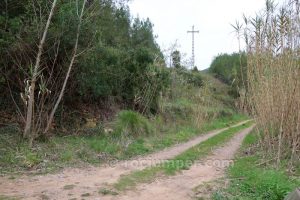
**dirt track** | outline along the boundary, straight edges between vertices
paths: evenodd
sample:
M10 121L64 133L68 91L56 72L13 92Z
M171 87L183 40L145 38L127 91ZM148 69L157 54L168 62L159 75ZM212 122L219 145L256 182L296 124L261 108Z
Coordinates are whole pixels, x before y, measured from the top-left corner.
M175 156L219 133L229 128L225 128L207 133L197 137L185 143L176 145L170 148L164 150L144 157L140 157L132 160L119 162L110 166L96 167L91 167L83 169L66 169L59 173L55 174L49 174L41 176L23 176L15 180L11 180L7 177L0 177L0 195L20 197L22 199L55 199L59 200L68 199L131 199L136 199L136 195L141 199L149 199L155 196L159 195L159 199L187 199L188 193L192 186L207 180L211 180L222 175L223 168L222 167L216 172L217 168L213 166L201 165L197 165L186 171L182 174L168 179L155 182L147 185L143 185L134 192L130 192L116 196L101 196L98 192L100 188L108 184L116 182L121 175L129 173L134 170L139 170ZM242 133L236 136L231 142L221 149L220 153L215 153L214 156L207 158L207 160L225 159L231 159L234 153L238 148L244 136L248 133L250 129L245 129ZM162 196L165 194L172 194L181 198ZM245 122L234 125L237 126Z
M149 184L145 184L141 185L135 190L126 192L128 193L115 196L110 196L100 199L108 199L115 200L119 199L126 200L137 200L137 196L139 200L153 200L153 198L160 200L164 199L169 200L175 200L192 199L194 194L193 191L194 188L206 182L212 181L223 176L224 175L224 171L230 162L234 157L234 155L239 148L241 143L246 135L251 131L253 126L242 131L232 139L228 143L214 151L213 155L210 156L204 160L202 162L192 166L189 170L184 171L180 174L173 177L166 178L157 180Z

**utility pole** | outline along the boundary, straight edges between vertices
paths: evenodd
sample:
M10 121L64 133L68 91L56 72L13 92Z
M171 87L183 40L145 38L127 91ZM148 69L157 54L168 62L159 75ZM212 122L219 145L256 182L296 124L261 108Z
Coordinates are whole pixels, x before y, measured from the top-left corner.
M194 26L193 24L192 29L192 31L187 31L187 33L192 33L192 67L195 67L195 54L194 49L195 51L194 46L194 35L195 33L199 33L199 31L195 31Z

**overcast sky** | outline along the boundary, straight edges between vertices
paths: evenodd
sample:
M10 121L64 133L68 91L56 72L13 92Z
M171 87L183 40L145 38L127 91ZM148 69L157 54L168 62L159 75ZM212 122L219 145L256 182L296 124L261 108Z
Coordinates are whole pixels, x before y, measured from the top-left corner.
M141 18L145 18L149 17L154 25L154 33L158 36L157 41L161 48L165 49L177 40L180 46L179 50L190 58L192 54L192 35L187 33L187 31L192 29L192 25L195 25L195 29L201 32L195 36L195 65L200 69L208 68L213 58L220 53L229 53L238 51L238 47L236 39L231 26L237 20L241 21L244 12L247 16L253 16L257 12L263 8L265 4L265 0L133 0L129 4L131 12L134 16L138 16Z

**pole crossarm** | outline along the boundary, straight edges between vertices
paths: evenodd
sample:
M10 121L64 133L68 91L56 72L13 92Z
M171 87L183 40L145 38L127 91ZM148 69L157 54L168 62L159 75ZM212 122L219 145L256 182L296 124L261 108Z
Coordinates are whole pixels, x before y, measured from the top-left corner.
M195 52L194 39L195 41L194 37L195 33L199 33L199 30L195 30L194 26L193 24L192 29L191 31L187 31L187 33L192 33L192 67L195 67Z

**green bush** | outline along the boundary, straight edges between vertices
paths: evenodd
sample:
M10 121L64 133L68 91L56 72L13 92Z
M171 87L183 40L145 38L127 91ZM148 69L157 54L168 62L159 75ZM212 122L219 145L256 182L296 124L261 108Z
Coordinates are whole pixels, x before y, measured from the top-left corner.
M142 136L149 135L153 132L153 128L150 124L147 118L136 112L127 110L125 110L120 112L117 116L117 118L114 125L115 127L114 133L113 135L117 137L137 137Z
M181 69L177 69L177 74L181 76L184 81L188 84L195 87L202 87L204 84L203 78L201 74L197 71L191 71L184 68L179 68Z
M215 77L221 80L225 83L231 86L231 88L228 93L230 95L235 98L239 98L239 88L244 87L247 79L246 67L247 65L247 58L245 54L245 53L240 54L238 53L235 53L231 54L221 54L214 58L214 59L210 66L209 71L215 75Z
M154 113L158 112L158 101L160 92L169 84L169 70L165 67L163 55L157 43L153 30L153 25L149 19L141 19L132 17L126 0L100 0L89 2L83 18L78 45L78 52L82 52L76 59L73 70L68 82L67 90L64 95L64 100L61 105L72 110L82 103L89 105L100 105L105 108L109 107L113 104L117 104L124 108ZM28 1L8 0L0 4L0 27L6 27L0 30L0 53L2 57L0 61L0 92L0 108L6 111L16 107L8 94L10 90L19 107L24 107L20 94L25 88L26 80L30 80L32 65L36 58L36 45L39 41L39 34L43 31L49 12L50 1ZM67 70L74 47L78 22L77 9L78 0L58 1L48 32L43 51L48 55L42 55L41 64L42 71L37 81L37 85L44 83L47 89L61 87ZM56 120L56 127L65 127L68 120ZM39 5L40 20L35 20L35 9ZM45 101L45 107L51 107L52 97ZM37 98L38 102L43 98ZM138 103L135 99L141 99Z
M225 83L232 84L233 81L241 81L240 76L241 76L240 71L241 73L240 60L241 57L242 68L243 66L243 71L245 71L245 66L246 68L247 62L246 55L243 53L240 58L240 53L234 53L232 54L221 54L214 58L214 59L210 66L209 71L215 74L215 76L224 81ZM237 79L239 80L234 80Z

